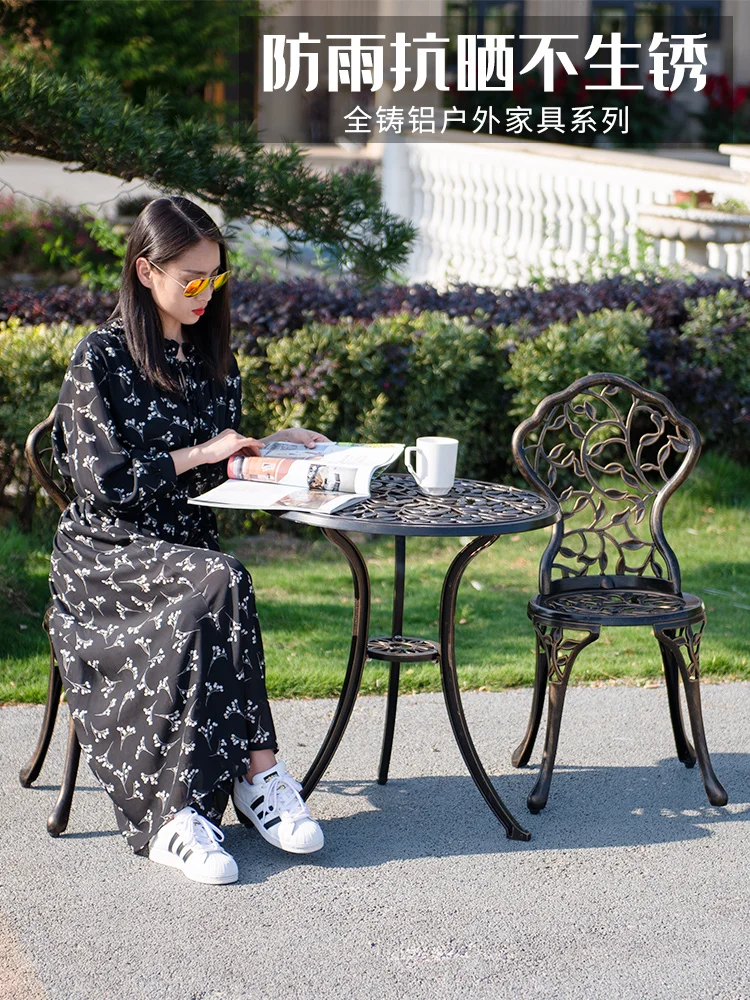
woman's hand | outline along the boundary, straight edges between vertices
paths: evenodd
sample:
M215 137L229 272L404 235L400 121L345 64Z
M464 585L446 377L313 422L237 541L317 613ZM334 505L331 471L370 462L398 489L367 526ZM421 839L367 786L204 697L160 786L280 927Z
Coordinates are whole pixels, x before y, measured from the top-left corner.
M238 453L245 457L258 456L261 452L262 442L252 437L246 437L231 429L225 429L219 435L200 444L178 449L170 452L177 476L201 464L213 464L226 460L231 456Z
M226 429L218 435L198 446L202 452L204 463L210 464L222 461L239 452L244 457L257 456L261 455L262 442L255 438L243 436L233 429Z
M329 438L322 434L314 431L303 428L294 427L277 431L261 439L262 444L272 441L285 441L304 445L311 448L315 446L316 443L329 442Z
M286 441L312 448L317 443L330 441L325 435L308 429L295 427L275 432L261 439L243 436L233 429L226 429L215 437L201 444L175 450L170 452L177 476L201 464L211 464L223 461L236 453L245 457L260 456L263 444L272 441Z

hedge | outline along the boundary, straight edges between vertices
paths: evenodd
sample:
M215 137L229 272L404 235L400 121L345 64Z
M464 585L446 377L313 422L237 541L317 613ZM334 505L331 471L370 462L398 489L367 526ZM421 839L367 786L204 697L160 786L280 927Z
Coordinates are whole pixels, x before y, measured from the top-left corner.
M0 324L0 495L4 506L15 510L24 526L30 523L37 491L31 488L31 476L23 455L25 440L31 428L46 417L57 400L61 383L75 345L89 331L89 327L68 324L23 326L17 318Z
M734 289L743 299L750 299L750 281L729 278L637 279L624 275L589 282L558 282L543 290L535 285L498 291L465 283L440 292L430 285L383 285L365 291L352 281L328 284L309 277L285 281L232 280L232 321L236 347L252 354L258 338L287 336L312 321L334 323L343 318L366 321L399 313L445 312L453 318L464 317L484 330L525 321L536 333L556 322L570 322L580 313L587 315L604 308L621 310L631 303L651 319L654 330L677 331L688 319L686 301L716 295L721 288ZM68 322L93 326L107 319L117 299L110 293L96 293L84 287L63 285L40 290L12 287L0 290L0 321L14 316L28 324Z
M448 434L461 440L459 474L494 479L507 471L510 426L508 412L510 396L502 380L508 368L509 347L503 331L481 330L464 319L453 319L444 313L426 312L416 316L404 313L366 323L347 319L335 324L311 323L287 338L260 340L261 358L241 354L245 405L250 431L293 424L316 427L336 440L409 442L419 434Z
M750 451L750 284L738 280L638 283L610 279L590 285L560 285L544 292L529 288L497 293L465 285L442 294L426 286L384 288L380 301L340 286L327 287L313 282L238 283L233 290L233 313L250 310L258 324L251 337L240 323L235 329L235 344L244 382L244 427L251 434L295 423L314 425L337 439L411 441L419 434L450 433L462 440L459 474L492 480L508 477L511 467L509 444L514 424L544 396L591 370L617 370L667 394L697 425L710 447L745 462ZM0 324L0 449L5 464L3 485L5 506L15 504L25 475L20 451L26 431L54 402L73 343L112 310L112 298L60 287L43 293L13 290L0 294L0 317L13 306L13 318ZM77 324L36 322L48 314L73 317ZM443 305L438 310L416 308L427 303ZM260 291L251 306L250 287ZM293 287L301 291L291 308Z

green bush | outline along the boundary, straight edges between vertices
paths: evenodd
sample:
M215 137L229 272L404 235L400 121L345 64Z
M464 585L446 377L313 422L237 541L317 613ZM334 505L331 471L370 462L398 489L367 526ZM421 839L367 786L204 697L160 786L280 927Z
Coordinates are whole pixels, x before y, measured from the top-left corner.
M75 269L83 285L106 292L113 292L119 288L127 242L125 237L116 231L112 224L105 219L84 214L74 217L85 235L77 234L69 227L63 227L43 244L43 249L52 264L62 268Z
M35 326L23 326L16 320L12 319L7 322L0 322L0 440L22 448L29 430L47 415L56 401L73 349L80 339L90 331L87 327L62 324L55 326L43 324Z
M511 326L507 332L516 339L515 348L510 358L510 366L505 383L514 392L510 415L520 419L529 415L546 395L563 389L578 378L593 372L611 372L624 375L644 385L647 365L645 354L651 321L631 305L623 311L604 309L586 316L581 314L569 324L555 322L534 339L522 339Z
M88 328L69 324L22 326L19 321L12 319L7 322L0 322L0 492L5 506L13 507L24 525L28 526L37 499L23 451L26 438L30 430L48 415L55 402L75 344L88 332Z
M63 204L46 203L32 208L23 200L4 195L0 200L0 268L8 273L27 272L53 277L75 269L83 282L90 287L110 291L116 288L120 278L126 242L106 220L93 216L89 211L73 209Z
M24 203L9 196L0 196L0 267L4 267L8 270L17 272L27 270L39 271L48 268L48 261L41 248L40 220L28 209Z
M750 302L740 297L734 289L721 289L716 295L695 300L686 300L686 308L690 319L682 326L682 336L693 339L692 352L694 364L721 370L724 381L732 385L738 396L750 397Z
M314 427L338 440L411 442L418 435L444 434L460 438L459 475L490 476L507 467L510 426L507 414L508 401L501 377L507 365L507 350L495 332L480 330L463 318L453 319L443 313L425 312L415 316L406 314L376 319L370 324L349 320L333 324L311 323L287 338L262 342L266 360L255 358L243 360L245 412L250 421L248 432L260 427L276 428L296 424Z
M510 441L515 423L531 413L542 397L593 371L609 371L626 375L650 388L661 389L659 369L647 368L648 357L656 357L651 320L633 306L622 311L604 310L563 323L557 321L536 335L523 323L484 330L444 312L401 313L367 322L347 318L334 323L312 322L285 337L260 338L253 346L254 353L237 352L243 380L243 431L258 436L292 424L311 426L338 440L413 442L418 435L441 433L460 439L458 475L500 481L513 474ZM55 403L73 346L91 327L68 324L27 326L14 319L0 325L0 493L6 507L34 509L22 447L28 432ZM684 302L690 318L674 340L681 367L674 361L667 394L693 399L699 430L726 425L725 410L738 419L750 394L750 305L731 289L714 296ZM245 533L268 520L268 515L222 514L224 532ZM710 406L722 408L715 421ZM711 400L699 395L710 390Z
M750 303L733 289L720 289L717 294L685 301L687 319L680 332L680 356L673 370L670 392L676 392L683 401L685 413L696 422L706 443L716 446L725 453L743 463L747 461L750 438Z

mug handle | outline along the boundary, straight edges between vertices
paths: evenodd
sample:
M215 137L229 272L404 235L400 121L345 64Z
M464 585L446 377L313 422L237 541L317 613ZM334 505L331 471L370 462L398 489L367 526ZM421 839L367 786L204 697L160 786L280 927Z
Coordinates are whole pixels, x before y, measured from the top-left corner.
M407 469L411 474L416 481L417 475L415 470L410 463L409 456L412 452L416 454L417 449L414 445L406 448L405 449L403 454L404 458L404 462Z

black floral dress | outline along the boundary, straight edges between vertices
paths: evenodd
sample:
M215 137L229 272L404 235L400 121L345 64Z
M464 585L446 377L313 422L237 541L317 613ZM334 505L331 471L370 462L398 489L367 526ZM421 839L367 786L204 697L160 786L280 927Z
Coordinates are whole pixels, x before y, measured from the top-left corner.
M224 382L205 378L197 352L186 343L186 361L178 360L178 343L166 340L167 359L185 388L184 398L170 397L141 377L127 348L121 322L116 320L85 337L75 349L61 390L53 434L54 458L62 474L72 481L77 495L62 515L54 541L50 577L53 606L49 631L83 755L114 803L118 825L133 850L140 853L169 816L188 805L219 823L227 804L233 778L247 770L251 750L277 748L265 687L263 648L250 576L239 560L220 552L215 518L211 509L188 504L188 500L225 479L225 463L204 465L177 476L169 451L205 441L240 422L241 381L236 365Z

